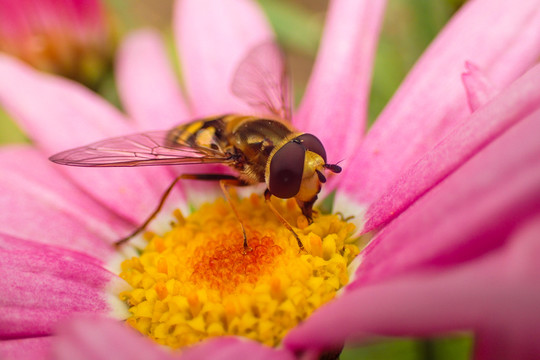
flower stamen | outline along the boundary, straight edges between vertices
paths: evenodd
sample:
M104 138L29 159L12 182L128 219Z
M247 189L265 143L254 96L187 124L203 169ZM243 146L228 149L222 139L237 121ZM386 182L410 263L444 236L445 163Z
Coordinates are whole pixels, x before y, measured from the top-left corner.
M244 336L272 346L278 345L285 334L319 307L333 298L338 290L348 283L347 266L360 251L351 238L355 226L345 222L336 215L317 215L312 224L308 224L293 200L285 201L273 199L273 206L292 224L299 224L295 230L305 246L305 251L299 252L296 240L289 230L285 229L257 195L238 201L237 208L245 223L251 251L244 252L243 237L235 217L227 203L222 199L206 204L189 216L184 217L177 212L175 216L181 220L166 234L153 236L139 258L133 258L123 262L121 276L133 287L119 296L129 305L131 316L126 322L159 343L175 348L192 344L209 337L228 335Z

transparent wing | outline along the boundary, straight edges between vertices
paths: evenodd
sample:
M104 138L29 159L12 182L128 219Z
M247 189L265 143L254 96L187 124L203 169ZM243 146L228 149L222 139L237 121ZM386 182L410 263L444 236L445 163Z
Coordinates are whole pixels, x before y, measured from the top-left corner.
M64 165L87 167L120 167L143 166L219 163L227 164L231 161L227 155L219 151L205 148L192 147L185 144L171 143L167 138L168 131L153 131L106 139L89 145L67 150L52 156L50 160L56 163Z
M291 98L290 83L286 68L283 54L276 44L270 42L260 44L251 50L239 65L234 75L231 87L232 92L238 97L243 100L255 110L260 113L278 117L287 120L291 120Z

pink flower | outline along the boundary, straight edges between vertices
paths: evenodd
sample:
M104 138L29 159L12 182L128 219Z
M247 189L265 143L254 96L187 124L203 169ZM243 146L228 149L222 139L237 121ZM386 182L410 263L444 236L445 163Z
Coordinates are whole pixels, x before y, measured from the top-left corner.
M0 51L6 52L21 59L39 69L68 77L82 82L90 86L95 86L109 65L112 57L113 45L111 27L102 3L98 0L44 0L40 1L28 0L13 1L9 0L0 0Z
M285 358L304 351L312 354L341 346L345 341L361 341L375 335L421 336L458 331L474 331L477 358L535 358L540 354L538 345L540 288L537 282L540 226L540 67L534 66L540 51L540 1L478 0L465 4L425 53L367 135L363 135L370 73L376 38L385 2L381 1L333 0L327 25L312 79L295 119L296 127L320 136L331 158L345 158L345 172L337 178L337 206L346 202L360 210L354 214L364 222L363 231L376 234L361 255L356 277L345 292L289 333L284 340L285 350L272 350L252 342L218 338L187 350L183 357L203 358L218 354L226 359L240 356ZM176 5L175 26L190 101L184 102L158 37L151 31L136 32L123 43L118 60L118 83L122 100L131 121L96 96L72 82L35 72L9 56L0 56L0 102L36 142L34 147L5 147L0 154L0 202L5 211L0 214L0 243L5 255L0 259L0 273L5 285L0 303L0 354L7 358L39 358L49 351L56 323L82 313L106 315L112 311L104 290L116 277L103 266L112 255L110 243L141 221L173 175L169 168L139 169L76 169L52 166L45 157L60 150L139 129L168 128L182 119L245 109L227 90L236 65L249 48L273 36L257 8L249 1L184 0ZM170 356L113 321L101 318L81 318L65 325L53 349L57 358L107 358L114 352L121 358Z

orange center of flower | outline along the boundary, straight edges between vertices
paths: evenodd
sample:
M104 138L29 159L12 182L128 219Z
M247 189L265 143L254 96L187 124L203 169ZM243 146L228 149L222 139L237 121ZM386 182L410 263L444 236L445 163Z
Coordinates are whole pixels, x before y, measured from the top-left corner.
M354 230L354 225L344 222L338 215L317 215L310 226L293 201L274 201L276 208L290 223L298 225L295 229L306 249L301 252L294 237L274 216L258 195L236 201L239 214L245 222L250 251L244 251L243 240L238 221L225 201L220 199L211 204L206 204L186 218L178 214L178 223L164 236L154 235L140 256L123 262L121 275L133 288L121 294L121 299L127 302L131 316L126 322L159 343L175 348L192 344L209 337L229 335L244 336L272 346L278 345L285 334L319 307L333 298L338 290L348 282L347 267L359 251L350 237Z
M242 243L244 239L237 236L227 236L220 234L217 239L199 247L190 261L193 271L190 280L196 283L218 291L222 294L231 294L240 284L256 284L260 277L270 273L277 256L283 253L283 249L275 244L271 237L262 237L256 233L251 233L249 244L252 250L245 253Z

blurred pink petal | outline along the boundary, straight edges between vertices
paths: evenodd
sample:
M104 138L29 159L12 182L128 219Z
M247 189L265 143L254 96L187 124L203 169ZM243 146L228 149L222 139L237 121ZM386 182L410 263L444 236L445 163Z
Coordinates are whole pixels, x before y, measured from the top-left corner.
M103 99L80 85L70 81L38 72L8 56L0 55L0 102L26 132L47 155L72 147L85 145L89 142L113 136L123 135L134 132L133 128L122 115ZM58 167L60 171L67 175L89 194L127 220L138 224L148 216L148 209L154 207L163 191L172 180L172 176L169 170L157 168L149 169L89 169Z
M38 337L21 339L2 339L0 342L0 359L6 360L10 359L23 360L35 360L46 359L52 342L53 342L53 337L49 336Z
M103 268L101 262L92 257L79 253L19 239L6 235L0 234L0 245L3 255L0 259L0 277L3 283L2 296L0 300L0 338L16 339L50 335L58 321L72 316L76 313L85 313L108 314L112 310L107 302L105 288L115 276Z
M525 119L532 113L540 109L540 66L536 66L497 96L488 104L469 117L464 119L460 125L436 146L416 163L401 174L396 179L383 194L381 198L373 202L366 215L365 232L380 228L398 215L425 193L435 186L470 158L492 141L517 123ZM520 147L521 143L517 142L512 148Z
M119 94L123 105L127 112L137 123L137 128L144 131L151 130L168 129L180 123L190 119L190 115L182 95L181 91L164 45L158 33L152 30L140 30L129 35L123 42L117 54L116 69L116 74Z
M7 53L20 59L38 69L68 77L81 82L93 88L97 87L110 65L114 44L109 18L105 8L100 0L20 0L16 1L6 0L0 0L0 51Z
M57 77L43 74L6 55L0 55L0 76L3 80L0 84L0 98L4 107L16 119L32 140L35 140L42 149L52 152L79 145L98 139L105 136L121 135L134 130L118 110L94 93L76 83Z
M5 234L80 251L103 259L114 252L109 240L119 238L129 230L124 222L78 189L56 170L45 157L33 148L26 146L4 147L0 149L0 164L3 174L0 178L0 208L10 210L0 212L0 229Z
M419 268L444 267L456 264L484 254L503 244L507 236L517 224L532 213L540 210L540 140L540 109L536 109L473 157L378 233L377 237L364 249L362 262L357 271L357 280L352 286L378 281Z
M466 91L469 107L472 113L479 108L484 105L490 100L499 92L481 70L475 65L469 62L465 63L466 72L462 74L462 80Z
M57 360L106 360L110 359L121 360L156 360L179 359L158 345L126 325L115 320L103 318L98 316L74 318L60 327L58 337L52 347L51 356Z
M235 112L245 112L249 109L246 104L233 95L230 89L233 75L239 63L248 53L255 46L273 39L272 31L261 10L255 2L244 0L183 0L176 3L174 26L178 49L186 86L191 102L194 116L204 116Z
M343 182L343 187L359 201L368 204L379 197L400 172L416 161L450 132L470 112L461 80L461 74L466 61L476 64L497 88L503 88L522 74L537 61L540 51L540 0L529 0L520 2L518 7L513 0L478 0L466 3L442 31L417 63L369 132L355 156L340 178Z
M314 314L307 322L290 332L285 341L287 346L295 350L315 347L320 349L339 346L346 340L359 341L375 335L405 336L426 336L457 331L475 331L476 359L536 359L540 351L540 343L536 340L540 329L540 313L538 307L540 296L538 285L540 246L537 235L540 231L540 216L511 232L511 241L505 246L479 260L442 272L415 273L399 277L387 282L351 291ZM321 329L332 329L332 331L321 331Z
M129 327L117 321L100 317L90 317L80 317L65 323L59 328L58 339L53 345L52 352L54 359L60 360L65 359L96 360L113 358L118 360L149 359L180 359L185 360L196 359L233 360L248 358L262 360L281 359L286 360L295 358L292 354L284 350L273 349L247 339L233 338L216 338L183 350L176 354L165 350Z
M295 123L300 129L317 135L325 145L330 159L339 160L349 157L353 149L360 141L364 134L366 123L368 94L370 87L374 55L385 4L384 0L369 1L347 0L335 0L330 3L324 34L310 81L297 116L295 118Z
M258 360L270 360L274 359L279 360L297 359L293 354L283 349L274 349L248 339L228 337L223 337L208 340L200 344L187 349L182 353L181 360L193 360L202 359L225 360L249 359Z

